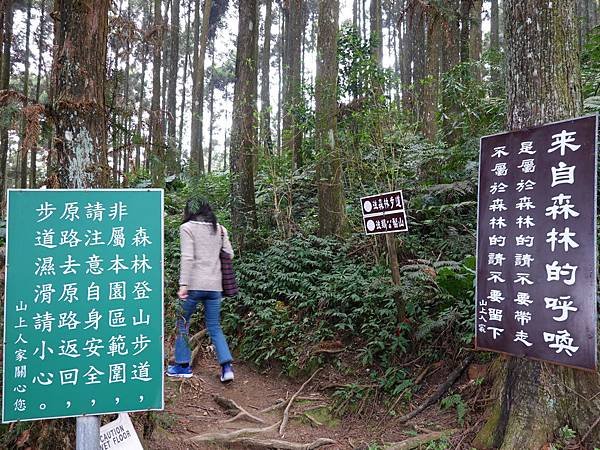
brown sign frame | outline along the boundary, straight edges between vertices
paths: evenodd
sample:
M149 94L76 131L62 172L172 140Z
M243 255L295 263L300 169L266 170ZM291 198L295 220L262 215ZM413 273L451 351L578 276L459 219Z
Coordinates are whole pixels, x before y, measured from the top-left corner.
M402 190L399 190L390 192L361 197L360 202L365 234L372 235L401 232L408 232L408 227L405 204ZM400 223L400 227L396 227L395 223ZM398 206L398 199L400 199L400 203Z
M475 348L534 359L590 371L597 371L597 257L596 232L598 115L591 115L512 132L481 137L480 148L478 206Z

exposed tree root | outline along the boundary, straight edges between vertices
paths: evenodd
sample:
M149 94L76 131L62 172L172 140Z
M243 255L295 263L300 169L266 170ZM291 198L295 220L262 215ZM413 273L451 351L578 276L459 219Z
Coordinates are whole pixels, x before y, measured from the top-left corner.
M432 441L439 439L445 436L449 436L457 432L459 430L453 429L450 430L435 432L419 435L397 443L386 444L385 447L386 450L411 450L419 447L419 446L427 444Z
M205 336L206 336L207 332L207 330L206 329L202 329L197 333L192 336L189 340L190 346L192 347L199 343L200 339Z
M234 401L218 395L214 395L213 398L218 405L222 407L226 410L228 414L235 414L235 416L225 421L224 423L230 423L239 420L245 420L257 423L264 424L265 422L264 420L248 412L246 409L239 405Z
M289 420L289 412L294 401L303 390L312 380L321 369L322 368L318 368L303 384L294 395L290 398L284 411L283 418L281 424L279 428L279 432L280 436L284 436L285 428Z
M403 423L413 418L430 406L436 403L455 382L460 376L473 358L473 355L469 355L464 360L461 365L451 372L447 380L443 385L439 386L435 393L427 400L414 410L398 419L398 423Z
M242 437L245 435L252 434L268 433L277 429L281 422L280 421L267 427L259 428L245 428L223 433L208 433L188 439L192 442L212 442L221 443L226 442L231 443L235 439Z
M283 399L278 399L275 404L259 411L260 414L263 414L271 412L275 410L281 409L286 407L287 402Z
M252 447L273 449L271 448L287 450L309 450L316 449L325 445L331 445L337 443L334 440L323 438L318 439L312 443L306 444L296 443L273 439L238 438L230 442L232 443L243 444Z

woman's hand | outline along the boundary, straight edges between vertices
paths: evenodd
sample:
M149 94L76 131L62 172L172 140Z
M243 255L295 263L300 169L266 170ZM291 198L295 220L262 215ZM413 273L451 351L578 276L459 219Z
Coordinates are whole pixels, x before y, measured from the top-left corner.
M188 296L188 291L186 286L180 286L179 289L178 293L178 297L181 299L186 299Z

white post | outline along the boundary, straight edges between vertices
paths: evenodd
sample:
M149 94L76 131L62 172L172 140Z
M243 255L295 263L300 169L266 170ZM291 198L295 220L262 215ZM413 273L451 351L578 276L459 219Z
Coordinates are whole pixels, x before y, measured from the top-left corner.
M100 450L100 416L81 416L76 418L76 450Z

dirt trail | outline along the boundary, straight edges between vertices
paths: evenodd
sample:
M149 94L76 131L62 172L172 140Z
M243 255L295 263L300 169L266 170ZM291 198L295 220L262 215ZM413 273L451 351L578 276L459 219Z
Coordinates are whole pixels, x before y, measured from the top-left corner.
M283 407L267 412L260 411L289 400L300 388L303 383L296 383L272 373L261 374L244 363L235 364L235 381L227 385L221 384L218 377L218 366L209 355L199 362L192 379L179 379L165 378L165 411L159 414L159 425L151 440L146 442L147 449L157 450L247 448L255 448L245 444L193 443L190 438L209 433L227 433L244 428L264 428L280 422L284 413ZM318 447L324 449L367 449L371 443L396 442L433 430L453 428L454 420L450 412L441 413L437 406L421 415L418 422L421 426L412 424L398 425L382 406L374 408L361 418L352 417L339 419L332 416L327 407L333 402L323 391L324 386L337 381L332 373L321 371L302 391L292 404L289 413L289 422L282 437L278 431L278 426L273 426L270 431L251 436L257 439L278 439L296 443L308 444L321 439L330 439L334 443ZM215 402L215 398L231 400L264 423L244 419L229 421L236 414Z

